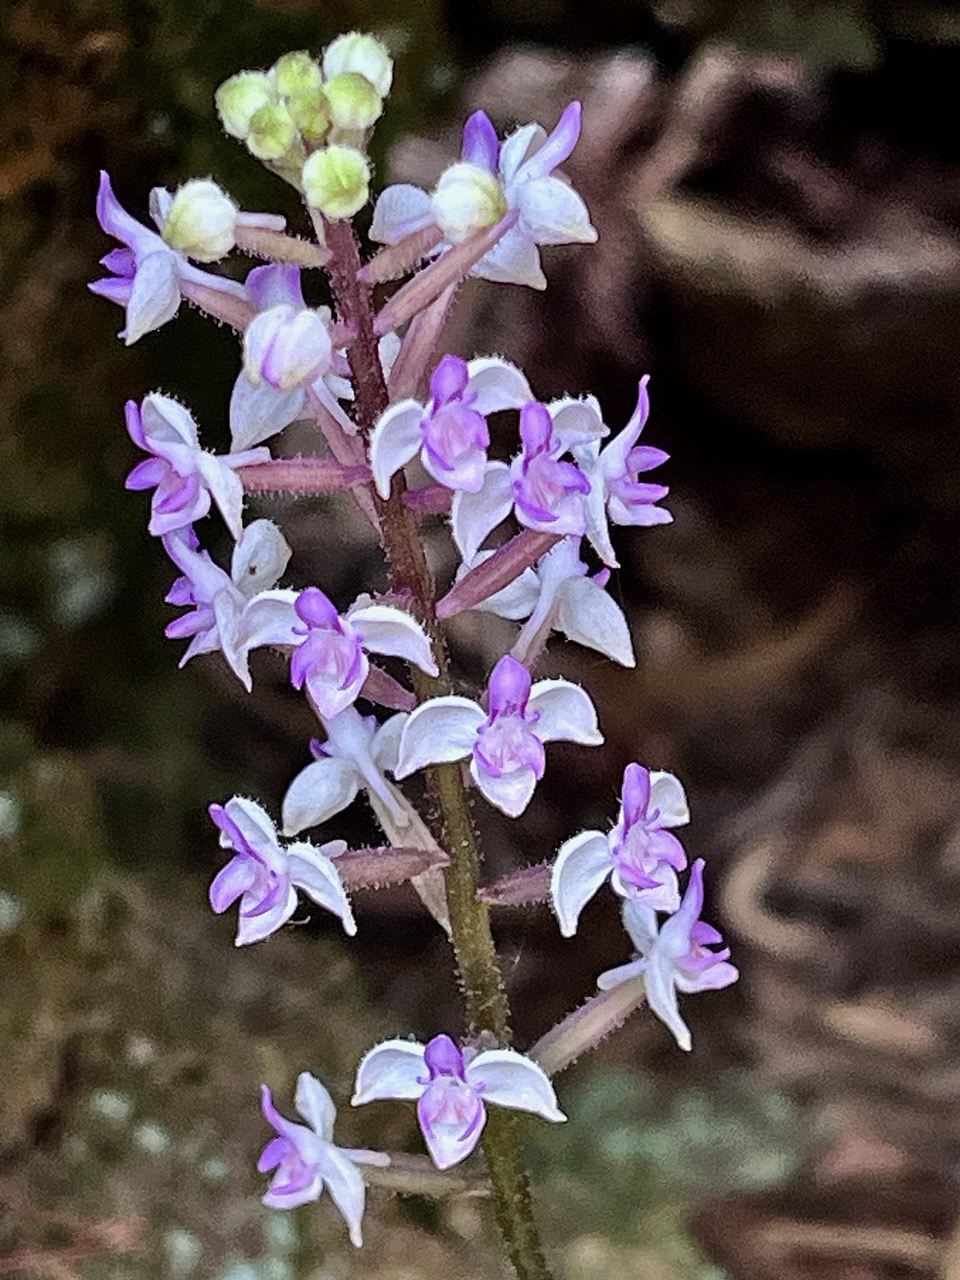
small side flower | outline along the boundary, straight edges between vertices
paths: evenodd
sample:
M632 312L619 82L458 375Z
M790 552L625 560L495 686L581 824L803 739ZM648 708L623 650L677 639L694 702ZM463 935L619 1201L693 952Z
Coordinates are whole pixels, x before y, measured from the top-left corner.
M260 1173L273 1172L272 1182L262 1200L270 1208L291 1209L318 1199L326 1188L348 1226L351 1241L357 1248L362 1245L361 1227L365 1204L365 1184L359 1166L364 1164L385 1167L390 1163L389 1156L377 1152L339 1148L332 1142L336 1110L330 1095L321 1082L306 1071L298 1077L295 1098L296 1110L307 1123L290 1122L276 1110L269 1087L261 1087L263 1115L278 1135L267 1144L258 1161L257 1168Z
M346 933L356 934L356 925L333 859L346 851L345 841L332 841L318 847L298 841L285 848L280 845L274 824L259 803L236 796L225 805L210 805L210 816L220 831L220 844L234 855L212 882L209 893L211 906L219 915L239 900L239 924L236 942L238 946L265 939L284 925L296 911L298 888L320 906L341 918Z
M658 927L655 911L635 901L625 902L623 910L624 925L637 951L637 959L599 975L599 990L607 991L638 976L643 977L650 1010L671 1030L680 1048L689 1051L692 1046L691 1034L679 1011L678 994L721 989L734 983L740 977L737 968L729 962L730 948L712 952L709 947L722 944L723 938L717 930L700 919L704 901L703 880L704 861L698 858L692 866L689 883L678 910Z

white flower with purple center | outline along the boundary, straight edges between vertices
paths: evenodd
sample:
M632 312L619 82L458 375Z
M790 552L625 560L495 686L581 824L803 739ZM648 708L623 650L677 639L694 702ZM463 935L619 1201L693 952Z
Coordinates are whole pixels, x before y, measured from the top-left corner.
M658 929L655 911L637 901L628 899L623 908L624 925L638 953L636 960L600 974L597 986L604 992L642 975L649 1008L671 1031L682 1049L689 1051L692 1046L691 1034L678 1010L678 994L720 989L730 985L740 977L737 968L729 962L730 948L712 952L709 947L722 944L723 938L717 930L700 919L704 901L703 878L704 860L698 859L693 863L688 886L678 909Z
M510 652L519 661L532 666L553 630L561 631L570 641L590 647L626 667L635 667L635 659L628 625L624 613L605 589L610 575L607 568L593 575L580 557L580 537L565 537L537 562L536 567L527 569L513 582L476 606L476 610L491 613L510 620L526 620ZM480 552L471 568L484 562L493 552ZM469 569L463 565L457 576L459 581Z
M198 301L205 291L212 291L245 304L250 300L243 284L196 268L184 254L171 248L158 233L141 224L124 210L115 197L107 173L101 172L97 203L97 215L101 228L124 246L107 254L100 262L112 275L89 284L91 291L125 308L127 326L120 335L129 346L148 332L158 328L176 315L183 297ZM155 222L162 228L173 197L158 187L151 194L151 209ZM284 219L264 215L237 215L237 223L283 230Z
M490 675L486 709L466 697L448 696L425 701L409 715L401 735L396 776L399 780L428 765L469 758L471 778L487 800L510 817L517 817L525 810L545 769L545 742L558 740L598 746L604 741L598 730L596 711L588 694L580 687L560 678L532 683L528 669L509 655L503 656Z
M394 244L410 234L435 224L444 236L440 251L504 219L508 227L497 243L471 269L472 276L542 289L546 286L537 246L595 242L597 234L583 200L568 183L553 173L573 152L580 135L582 107L578 101L568 105L551 134L535 123L521 127L501 143L488 116L480 110L469 118L463 130L462 159L443 173L432 195L414 186L404 183L385 189L376 205L370 235L381 243Z
M615 827L606 835L598 831L584 831L562 844L552 872L551 896L564 937L574 936L581 911L608 877L616 894L655 910L673 912L680 904L677 873L688 865L684 849L670 829L690 822L685 791L675 775L665 771L650 771L635 762L627 766L623 780L620 813Z
M514 365L496 358L479 358L467 362L456 356L445 355L430 378L430 398L426 405L410 398L391 405L380 418L370 438L370 465L380 497L389 498L392 476L419 453L422 465L435 480L450 489L476 493L483 485L489 442L487 415L503 410L520 408L532 395L524 375Z
M437 676L438 669L433 659L429 639L416 619L401 609L359 598L342 617L327 596L319 588L310 587L300 593L295 608L301 623L301 641L291 660L291 681L296 689L305 687L318 713L325 718L332 718L355 702L369 673L368 652L401 658L413 664L429 675Z
M388 1041L368 1051L358 1067L353 1106L384 1099L417 1100L417 1115L430 1156L440 1170L450 1168L465 1159L476 1147L486 1122L486 1108L489 1104L530 1112L554 1122L564 1122L551 1081L534 1061L511 1049L476 1050L468 1047L461 1050L448 1035L437 1035L426 1045L398 1039Z
M165 627L166 637L191 640L180 662L181 667L198 654L220 651L248 692L253 688L247 660L252 649L267 646L290 648L300 643L295 605L297 592L275 587L292 554L279 529L269 520L258 520L245 527L233 551L230 575L213 562L208 552L202 551L191 527L164 536L163 547L182 574L165 598L167 603L189 609Z
M317 1200L326 1188L348 1226L351 1242L359 1248L362 1244L361 1226L365 1203L365 1183L358 1165L387 1167L391 1160L386 1154L371 1151L340 1148L332 1142L336 1110L330 1095L321 1082L307 1071L298 1076L295 1097L296 1110L307 1123L303 1125L288 1120L276 1110L269 1087L261 1086L262 1110L266 1119L276 1132L261 1154L256 1168L262 1173L275 1171L269 1188L261 1199L268 1208L292 1209Z
M669 454L658 448L637 443L649 413L648 375L640 380L637 406L626 427L601 449L598 440L572 444L571 451L578 465L590 482L590 490L584 502L587 535L603 561L614 568L618 565L610 540L608 520L617 525L646 527L673 522L673 514L656 504L669 494L668 486L639 481L637 476L660 466L669 459Z
M135 466L126 479L126 488L133 490L154 489L149 533L160 536L189 526L209 512L212 502L217 505L234 539L240 538L243 486L235 468L270 461L269 451L264 448L252 449L222 457L205 451L200 447L196 424L187 409L170 398L154 392L145 398L140 408L131 400L125 406L127 431L136 445L152 456Z
M239 899L239 920L236 945L245 945L268 938L292 917L297 905L297 888L316 903L340 918L348 935L356 934L356 926L334 859L346 851L346 842L338 840L316 847L306 842L294 842L285 848L280 845L275 826L261 806L254 801L235 796L224 806L212 803L208 812L220 832L220 846L233 851L234 856L211 882L209 896L212 909L220 915Z
M488 535L512 513L525 527L561 536L583 534L587 527L586 500L591 483L576 463L563 457L577 448L593 444L608 433L595 397L564 397L546 405L529 400L520 410L521 453L510 463L489 462L479 491L455 493L451 509L452 535L465 561L472 561Z

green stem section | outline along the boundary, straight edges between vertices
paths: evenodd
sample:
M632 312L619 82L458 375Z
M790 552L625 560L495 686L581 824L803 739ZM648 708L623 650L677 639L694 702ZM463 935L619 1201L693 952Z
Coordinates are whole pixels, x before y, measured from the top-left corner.
M469 1021L474 1032L489 1032L500 1046L510 1043L510 1013L489 920L489 907L478 900L480 853L459 764L436 765L427 770L428 790L440 816L442 845L451 858L445 877L453 945L463 988ZM371 289L357 278L361 265L357 243L348 222L326 223L321 237L332 251L328 269L342 319L357 332L348 352L356 395L356 421L366 436L390 401L379 360ZM551 1280L533 1216L529 1178L522 1157L512 1114L492 1107L484 1130L483 1145L494 1190L496 1217L508 1256L520 1280ZM440 673L435 679L414 671L415 688L419 699L453 693L445 640L435 613L436 595L416 517L403 503L402 476L397 476L389 500L376 502L393 590L410 594L418 615L430 637Z

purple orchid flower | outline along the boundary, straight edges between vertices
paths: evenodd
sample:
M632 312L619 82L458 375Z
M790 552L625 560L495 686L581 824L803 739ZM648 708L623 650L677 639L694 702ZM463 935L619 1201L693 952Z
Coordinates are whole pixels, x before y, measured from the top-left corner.
M454 538L464 560L472 563L487 536L512 513L529 528L562 536L583 534L587 526L587 502L591 482L572 460L564 460L563 455L596 442L608 433L595 397L565 397L544 405L532 400L521 408L522 453L510 463L488 462L481 488L475 493L455 492L451 509L451 525Z
M357 1248L362 1245L361 1225L365 1204L365 1183L358 1164L387 1167L391 1160L385 1153L339 1148L332 1142L336 1110L328 1092L318 1079L304 1071L297 1079L295 1106L307 1125L289 1121L276 1110L269 1087L261 1086L262 1109L265 1118L278 1134L267 1144L258 1161L257 1168L260 1173L275 1171L270 1187L263 1197L263 1203L269 1208L290 1209L317 1200L326 1188L348 1226L351 1241Z
M545 769L544 743L559 740L599 746L603 740L597 726L596 711L588 694L580 687L562 679L532 682L528 669L506 654L493 669L488 686L488 711L467 697L449 696L428 700L411 712L402 730L396 776L399 780L428 765L469 758L472 779L487 800L509 816L516 817L525 810Z
M704 901L703 877L704 861L698 858L692 866L689 883L679 907L658 929L655 911L636 900L627 900L623 909L624 924L638 952L637 959L601 974L597 981L600 990L606 991L639 976L643 977L649 1007L671 1031L682 1049L689 1051L692 1046L691 1034L678 1009L678 994L720 989L730 985L740 977L737 968L728 962L731 953L728 947L713 952L709 948L724 941L717 930L700 919Z
M518 409L531 395L525 376L513 365L496 358L478 358L469 362L448 354L438 364L430 379L430 398L426 405L410 398L391 405L380 418L370 438L370 465L380 497L389 498L392 476L419 453L422 464L434 479L449 489L476 492L483 486L489 442L487 415L506 409Z
M298 887L320 906L338 916L349 936L356 933L356 925L333 859L346 851L346 842L338 840L316 847L306 842L295 842L285 849L280 845L274 824L258 803L236 796L225 805L211 804L209 814L220 831L220 846L233 851L234 856L211 882L209 896L212 909L220 915L240 899L237 946L245 945L268 938L290 919L296 908Z
M126 488L133 490L154 489L151 519L147 528L152 535L161 536L190 526L209 512L212 501L216 503L234 539L240 538L243 487L235 468L270 461L269 451L262 447L223 457L214 455L202 449L199 443L196 424L187 410L169 397L154 393L147 396L139 409L134 401L128 401L125 408L127 430L134 443L151 456L134 467L127 477Z
M582 471L590 479L591 489L585 503L587 535L603 561L614 568L618 565L610 540L608 519L615 524L647 527L671 522L674 518L670 512L656 505L670 493L667 486L639 481L637 476L660 466L669 459L669 454L658 448L637 443L649 413L648 375L640 380L637 406L625 428L602 448L597 440L574 444L572 453Z
M681 905L676 874L688 865L683 847L669 829L689 823L689 811L683 787L672 773L648 770L636 763L626 767L623 780L621 809L617 823L607 836L598 831L585 831L565 842L559 851L551 878L551 895L564 937L574 936L581 911L608 877L616 894L655 910L673 912Z
M320 588L310 587L301 592L296 604L296 612L304 626L300 628L302 640L291 660L291 681L296 689L306 688L319 715L331 719L355 702L369 673L368 651L402 658L434 677L439 671L432 657L429 639L418 622L409 614L395 607L375 603L362 596L342 617Z
M181 667L197 655L221 650L227 662L249 693L252 687L248 658L252 649L265 646L293 648L300 642L294 606L298 593L275 587L292 553L279 529L269 520L258 520L245 527L233 551L230 575L213 562L208 552L201 550L192 526L164 536L164 548L183 576L176 580L166 598L166 602L189 610L168 624L164 634L171 639L190 639L190 643L179 663Z
M245 287L234 281L202 270L191 264L185 255L170 248L160 235L141 224L124 210L114 195L108 174L101 172L97 203L97 216L102 230L125 246L107 253L100 263L112 274L89 285L90 290L125 308L127 325L120 335L129 346L148 332L160 327L176 315L183 297L202 304L208 291L248 307L249 300ZM162 227L162 209L170 204L169 194L156 188L150 199L155 221Z
M524 284L537 289L546 288L537 246L593 242L598 238L583 200L568 183L552 174L571 155L580 136L582 108L577 101L567 107L550 135L537 124L524 125L501 143L488 116L482 111L470 116L463 130L462 159L444 172L432 196L414 185L402 184L386 188L376 204L370 235L380 243L395 244L406 236L432 225L438 226L444 237L438 252L503 219L506 233L471 269L472 275L494 281Z
M554 1088L543 1071L534 1061L511 1049L462 1050L446 1035L437 1035L426 1045L396 1038L369 1050L358 1067L353 1106L383 1099L416 1100L418 1119L431 1157L439 1169L447 1169L465 1159L476 1147L486 1122L486 1106L490 1104L531 1112L556 1123L567 1119L558 1108Z

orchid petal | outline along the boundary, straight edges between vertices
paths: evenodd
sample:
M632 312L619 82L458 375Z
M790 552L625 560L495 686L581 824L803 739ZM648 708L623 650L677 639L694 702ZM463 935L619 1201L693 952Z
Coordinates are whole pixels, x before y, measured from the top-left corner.
M431 1158L438 1169L445 1170L465 1160L476 1147L486 1122L486 1109L478 1092L456 1079L441 1074L429 1084L418 1101L417 1111L419 1123Z
M413 1041L394 1039L382 1043L369 1050L358 1065L352 1105L357 1106L376 1100L387 1099L414 1100L420 1097L425 1087L424 1078L426 1074L423 1045Z
M277 833L274 823L261 805L253 800L245 797L233 796L223 808L224 813L250 847L271 866L276 865ZM231 847L230 839L222 832L220 839L221 847Z
M365 1205L365 1183L360 1171L345 1154L332 1145L327 1145L323 1152L320 1168L320 1173L334 1203L347 1224L351 1243L358 1248L362 1246L361 1224Z
M570 640L598 651L627 668L633 668L636 664L629 628L623 612L607 592L587 576L567 579L559 592L556 625Z
M231 561L231 579L245 597L250 599L259 592L273 588L285 570L292 554L291 548L276 524L266 519L257 519L244 528L240 538L235 545Z
M297 908L297 897L296 892L291 885L286 894L281 897L276 904L267 911L257 914L244 914L243 899L238 920L238 930L235 941L237 946L242 946L266 939L279 929L291 918Z
M598 237L596 229L592 226L586 204L576 191L566 183L552 176L524 182L520 187L518 197L520 212L519 228L539 245L555 245L573 243L595 243Z
M239 636L241 646L247 650L267 646L282 648L295 648L302 639L302 627L294 609L298 593L287 589L275 589L258 593L245 606L239 620Z
M370 437L369 446L370 467L379 495L385 499L389 497L392 476L414 458L421 446L423 434L423 406L415 400L408 399L389 406L379 419Z
M439 670L433 658L430 641L419 622L403 610L382 604L371 604L348 610L347 618L356 631L365 649L372 652L401 658L415 665L429 675L438 676Z
M575 148L580 136L582 117L582 107L579 101L573 101L564 110L556 126L523 164L523 172L517 176L527 180L537 180L545 177L566 160Z
M289 870L292 884L301 889L316 903L339 917L347 934L353 936L356 932L356 926L348 900L338 873L328 854L306 842L296 842L288 847ZM337 852L343 852L346 847L345 842L335 842L339 847Z
M505 184L510 184L520 166L540 148L546 140L547 136L546 130L538 124L530 123L517 129L500 144L500 173Z
M536 732L541 741L562 740L588 745L601 745L604 739L598 730L596 709L588 694L581 687L563 679L537 681L532 687L528 708L540 716L536 724Z
M470 764L470 772L475 784L487 801L510 818L519 817L527 808L534 793L538 779L537 772L531 767L522 767L497 776L483 769L473 758Z
M332 1140L336 1109L330 1094L322 1083L309 1072L304 1071L298 1076L295 1095L295 1105L298 1112L322 1140L328 1143Z
M299 310L306 307L301 284L300 268L293 264L269 264L251 269L247 274L244 284L250 299L258 312L266 311L276 306L287 305Z
M484 1102L534 1113L547 1120L559 1122L567 1118L558 1108L556 1094L550 1081L540 1066L524 1055L512 1049L496 1049L480 1052L466 1067L466 1078L468 1083L481 1085Z
M391 717L377 728L371 748L371 756L380 769L393 772L398 760L400 739L408 717L407 713L400 713Z
M638 953L643 957L648 955L656 943L658 935L656 912L650 907L634 900L628 900L623 904L622 917L624 926Z
M231 859L217 874L209 887L209 899L213 911L218 914L222 914L244 893L251 887L256 877L256 867L249 858L239 856Z
M690 1031L679 1012L677 992L671 968L655 951L649 959L644 969L644 978L648 1004L651 1010L671 1031L681 1049L689 1052L692 1048L692 1039Z
M428 193L410 184L399 184L385 188L377 200L369 233L371 239L379 243L395 244L405 236L432 224L434 220L431 199Z
M525 375L513 364L495 357L475 358L467 363L468 384L467 389L470 407L484 416L508 409L518 409L533 397Z
M259 444L276 435L303 414L305 406L305 393L300 386L286 392L279 391L264 381L255 387L242 369L235 382L230 402L229 417L232 443L231 450L235 452Z
M568 937L574 936L581 911L611 873L613 863L607 838L597 831L585 831L566 841L560 848L552 871L550 892L563 936Z
M672 773L664 771L650 771L651 790L649 808L659 810L658 824L663 827L672 827L686 825L691 819L686 795L682 784Z
M358 793L361 780L357 769L352 761L336 757L323 757L305 767L292 781L283 800L282 811L283 830L286 835L295 835L304 830L321 824L350 805Z
M201 450L196 454L196 470L202 478L234 539L239 539L242 531L243 486L239 476L223 459ZM269 460L269 453L263 449L264 456L263 461Z
M451 511L451 523L454 540L465 562L472 562L489 534L506 519L513 507L513 497L509 467L505 463L493 462L488 464L482 488L476 493L457 491L454 495Z
M604 992L643 976L645 968L645 960L638 959L602 972L597 979L597 986L600 991Z
M492 173L497 173L500 145L495 129L486 112L479 110L471 115L465 123L463 130L461 156L464 161L483 167Z
M547 282L540 265L540 257L535 243L518 224L510 228L471 270L474 276L496 282L521 284L539 290L545 289Z
M462 759L471 753L478 731L487 718L478 704L464 697L448 696L428 700L411 712L401 735L399 759L394 776L399 780L430 764L451 762Z
M181 297L176 255L164 247L143 257L137 268L126 309L126 325L123 335L125 343L128 347L147 333L160 327L175 316L179 308Z
M609 429L604 422L599 402L592 394L581 397L565 397L552 401L546 406L553 424L553 435L567 450L590 444L608 435Z

